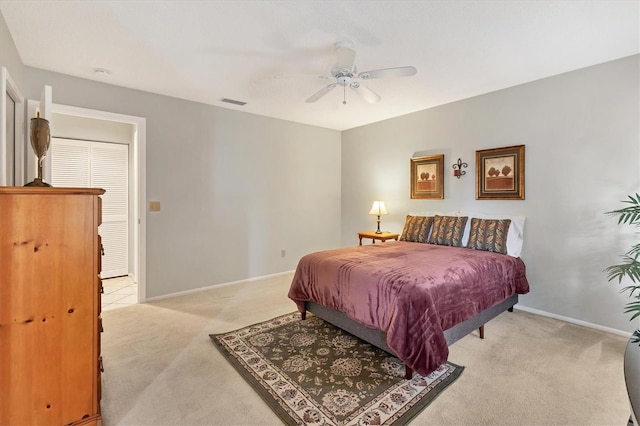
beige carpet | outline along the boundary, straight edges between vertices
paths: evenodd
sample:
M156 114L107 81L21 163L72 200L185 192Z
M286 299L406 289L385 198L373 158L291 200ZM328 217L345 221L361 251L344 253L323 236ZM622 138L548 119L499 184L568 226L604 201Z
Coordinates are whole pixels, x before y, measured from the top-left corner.
M294 304L286 297L291 274L244 284L225 286L185 296L103 312L102 352L104 361L102 411L104 425L280 425L281 421L213 346L208 335L232 330L295 310ZM506 312L486 325L486 338L481 340L473 333L450 347L449 360L466 367L461 377L415 418L411 425L626 425L629 415L623 372L623 354L627 339L516 310L513 314Z

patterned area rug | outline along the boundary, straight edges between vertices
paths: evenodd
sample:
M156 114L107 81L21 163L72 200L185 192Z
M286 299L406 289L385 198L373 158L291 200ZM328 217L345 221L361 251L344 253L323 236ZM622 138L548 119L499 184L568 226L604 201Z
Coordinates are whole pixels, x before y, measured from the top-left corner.
M400 360L373 346L308 313L306 321L301 321L299 312L295 312L224 334L209 335L220 351L286 424L327 425L378 425L405 424L421 411L461 374L463 367L447 363L425 378L416 374L411 380L404 379L404 365Z

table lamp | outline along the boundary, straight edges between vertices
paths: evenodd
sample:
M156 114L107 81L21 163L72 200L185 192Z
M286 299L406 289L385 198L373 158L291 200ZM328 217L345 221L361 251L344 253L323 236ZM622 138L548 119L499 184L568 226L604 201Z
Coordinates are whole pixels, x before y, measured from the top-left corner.
M377 234L381 234L382 232L380 229L380 215L384 215L388 214L388 213L385 206L384 201L374 201L371 209L369 213L371 215L377 215L377 229L375 233Z

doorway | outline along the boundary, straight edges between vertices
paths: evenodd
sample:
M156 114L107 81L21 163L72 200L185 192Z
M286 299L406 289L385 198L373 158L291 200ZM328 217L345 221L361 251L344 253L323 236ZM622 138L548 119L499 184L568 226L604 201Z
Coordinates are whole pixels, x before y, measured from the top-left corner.
M146 156L146 118L57 104L50 104L51 112L50 118L51 122L52 135L56 136L56 122L64 118L87 119L99 120L116 124L128 124L131 134L127 152L128 164L128 187L130 195L128 199L129 204L127 217L129 230L128 261L128 275L137 285L137 294L135 298L139 302L144 302L146 298L146 218L145 214L146 198L145 184ZM46 155L45 160L44 175L45 181L51 182L52 174L51 155ZM39 109L41 102L28 100L28 115L33 117ZM34 173L36 160L34 154L27 164L27 177Z

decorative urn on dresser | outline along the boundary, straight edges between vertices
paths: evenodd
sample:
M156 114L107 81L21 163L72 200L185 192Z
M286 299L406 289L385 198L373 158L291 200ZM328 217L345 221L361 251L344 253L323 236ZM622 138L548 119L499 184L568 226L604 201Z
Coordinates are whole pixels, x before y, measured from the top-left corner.
M99 276L101 268L101 242L97 231L101 221L101 189L31 187L0 187L0 425L48 424L53 425L101 425L100 404L102 360L100 354L100 334L102 327L100 314L102 285Z

